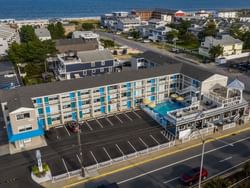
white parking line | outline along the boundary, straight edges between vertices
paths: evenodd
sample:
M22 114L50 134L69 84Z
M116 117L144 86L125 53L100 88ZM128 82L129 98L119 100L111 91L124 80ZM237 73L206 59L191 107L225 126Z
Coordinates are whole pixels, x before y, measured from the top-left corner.
M112 159L107 151L105 147L103 147L103 149L109 158L111 161Z
M111 121L112 120L107 119L109 118L107 117L104 118L109 122L111 126L115 126L114 125Z
M150 135L151 138L159 145L161 144L152 136L154 135Z
M175 178L162 182L165 184L167 184L180 178L181 177L175 177Z
M222 162L232 159L232 156L231 156L229 157L228 157L219 161L220 162Z
M68 169L64 160L64 158L62 158L62 161L67 172L69 175L69 173Z
M101 128L105 128L103 126L98 119L95 119L98 124L99 124Z
M145 146L146 147L148 148L148 146L139 136L139 139Z
M119 144L115 144L118 149L123 156L124 156L124 153L118 145Z
M122 124L123 122L117 115L114 115Z
M71 136L71 135L65 125L62 127L64 127L69 136Z
M76 156L81 166L81 161L77 153Z
M133 148L136 153L137 151L134 146L129 142L131 141L128 141L128 144Z
M93 131L93 129L86 120L85 122L87 126L88 126L91 131Z
M142 117L134 111L132 111L138 118L142 119Z
M133 119L126 114L128 113L124 113L125 116L131 121L133 121Z
M98 163L98 162L94 155L92 151L90 151L90 153L95 161L96 163L97 165Z

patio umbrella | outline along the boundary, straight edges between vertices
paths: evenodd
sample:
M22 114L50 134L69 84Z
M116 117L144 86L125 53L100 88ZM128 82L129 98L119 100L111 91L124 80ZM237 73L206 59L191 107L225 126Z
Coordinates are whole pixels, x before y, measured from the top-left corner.
M171 93L171 98L177 98L179 96L177 94L173 93L172 95Z
M153 108L157 107L156 106L154 103L150 103L148 106L148 107Z
M144 98L143 101L144 104L147 105L151 102L148 98Z
M175 99L178 101L183 101L184 99L184 98L180 96Z

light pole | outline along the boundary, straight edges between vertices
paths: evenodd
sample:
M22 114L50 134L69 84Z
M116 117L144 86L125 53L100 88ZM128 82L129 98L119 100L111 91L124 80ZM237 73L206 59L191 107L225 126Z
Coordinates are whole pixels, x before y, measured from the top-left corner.
M85 173L83 163L83 155L82 151L81 138L80 124L77 122L78 129L77 133L77 137L79 149L80 160L81 170L81 176L84 177L85 177Z

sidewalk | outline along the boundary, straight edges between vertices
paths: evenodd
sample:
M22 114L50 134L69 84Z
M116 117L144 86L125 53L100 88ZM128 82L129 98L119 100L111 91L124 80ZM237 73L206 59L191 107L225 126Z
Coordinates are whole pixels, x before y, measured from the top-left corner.
M42 184L45 187L51 188L64 187L72 187L69 185L73 184L77 185L77 182L82 183L92 180L107 176L127 169L147 163L167 156L199 146L202 144L201 139L197 139L184 143L179 142L181 141L176 141L176 145L173 147L165 149L142 156L116 164L115 164L111 166L100 169L94 172L90 172L88 173L89 177L85 178L78 177L74 177L69 179L63 180L59 182L54 183L50 182L46 182ZM216 139L220 139L237 134L241 133L242 132L250 130L250 122L246 123L248 124L242 125L238 125L234 128L229 129L222 132L222 131L217 132L211 135L209 135L203 138L208 138L207 142L211 142L215 140Z

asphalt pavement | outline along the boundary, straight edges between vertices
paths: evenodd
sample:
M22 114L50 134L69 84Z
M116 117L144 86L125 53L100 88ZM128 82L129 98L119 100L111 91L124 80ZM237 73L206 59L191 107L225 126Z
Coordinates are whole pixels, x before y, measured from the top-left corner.
M95 188L99 185L110 183L117 182L120 188L135 188L139 187L150 188L154 187L158 188L175 187L181 187L185 186L180 182L180 175L185 172L191 169L200 165L201 154L201 147L197 147L192 149L162 158L158 160L125 170L97 180L76 186L74 187ZM250 159L250 131L239 134L231 136L223 139L212 142L206 144L205 149L204 163L204 167L208 170L209 176L208 178L211 178L228 170Z

